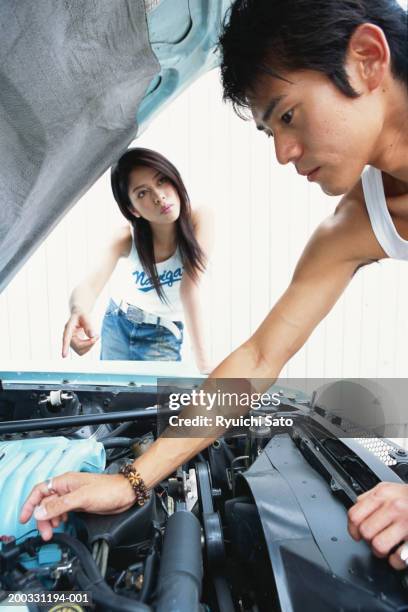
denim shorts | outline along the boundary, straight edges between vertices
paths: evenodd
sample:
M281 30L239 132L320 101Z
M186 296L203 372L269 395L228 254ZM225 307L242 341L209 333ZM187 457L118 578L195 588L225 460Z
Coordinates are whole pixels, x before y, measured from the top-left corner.
M180 329L181 335L180 340L168 329L158 324L140 323L132 321L111 299L104 316L101 334L101 347L100 360L174 361L181 361L181 350L183 339L183 324L180 320L173 323Z

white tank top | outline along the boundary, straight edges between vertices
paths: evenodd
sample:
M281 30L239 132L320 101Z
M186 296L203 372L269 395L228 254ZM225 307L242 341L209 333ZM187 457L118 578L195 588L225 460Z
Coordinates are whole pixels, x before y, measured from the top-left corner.
M388 209L385 196L381 171L369 165L362 175L362 183L366 206L372 227L375 235L379 243L387 255L391 258L403 260L408 260L408 240L403 239L398 233Z
M183 266L178 247L174 254L168 259L156 264L157 271L161 286L167 299L167 304L161 301L150 278L144 270L138 255L134 241L132 238L132 246L128 257L122 262L120 274L115 280L116 289L111 296L118 305L122 300L157 316L164 317L173 321L183 321L184 317L180 294L180 287L183 274Z

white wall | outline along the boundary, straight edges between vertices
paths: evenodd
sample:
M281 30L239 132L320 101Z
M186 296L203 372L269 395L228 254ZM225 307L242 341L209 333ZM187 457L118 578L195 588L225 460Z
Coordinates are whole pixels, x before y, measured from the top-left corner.
M137 143L160 151L169 157L181 171L195 205L210 204L216 212L216 242L207 298L208 330L214 360L220 360L248 336L259 324L286 286L307 238L320 221L334 209L337 199L324 196L316 185L310 185L290 168L279 166L275 159L272 141L234 115L230 107L222 104L218 73L214 71L198 82L157 119ZM122 222L110 192L109 175L104 175L48 238L0 297L0 366L9 360L58 359L63 326L68 314L67 305L70 290L97 259L102 245L112 226ZM303 350L291 360L283 374L292 377L407 376L408 315L407 265L392 261L385 261L360 270L343 297L326 320L317 329ZM98 360L98 349L82 359ZM103 311L105 296L98 306L97 319Z

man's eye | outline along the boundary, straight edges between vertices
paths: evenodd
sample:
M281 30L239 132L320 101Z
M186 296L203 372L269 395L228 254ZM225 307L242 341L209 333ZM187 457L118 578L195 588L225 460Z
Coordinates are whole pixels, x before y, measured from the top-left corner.
M281 119L285 124L289 125L291 122L293 118L293 110L290 110L282 115Z

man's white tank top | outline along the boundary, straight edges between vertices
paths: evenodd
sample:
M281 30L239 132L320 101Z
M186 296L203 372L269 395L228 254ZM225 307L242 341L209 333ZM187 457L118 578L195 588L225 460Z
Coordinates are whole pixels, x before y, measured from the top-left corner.
M132 246L128 257L121 263L120 278L116 279L116 289L111 296L118 305L122 301L142 309L159 317L164 317L173 321L184 321L183 310L180 294L180 287L183 274L183 266L178 247L174 254L169 259L156 264L157 271L161 286L166 297L167 303L162 302L158 296L150 277L145 272L138 255L134 240L132 238Z
M388 209L385 196L381 171L369 165L362 175L362 183L367 210L374 233L379 243L387 255L391 258L403 260L408 260L408 240L403 239L398 233Z

